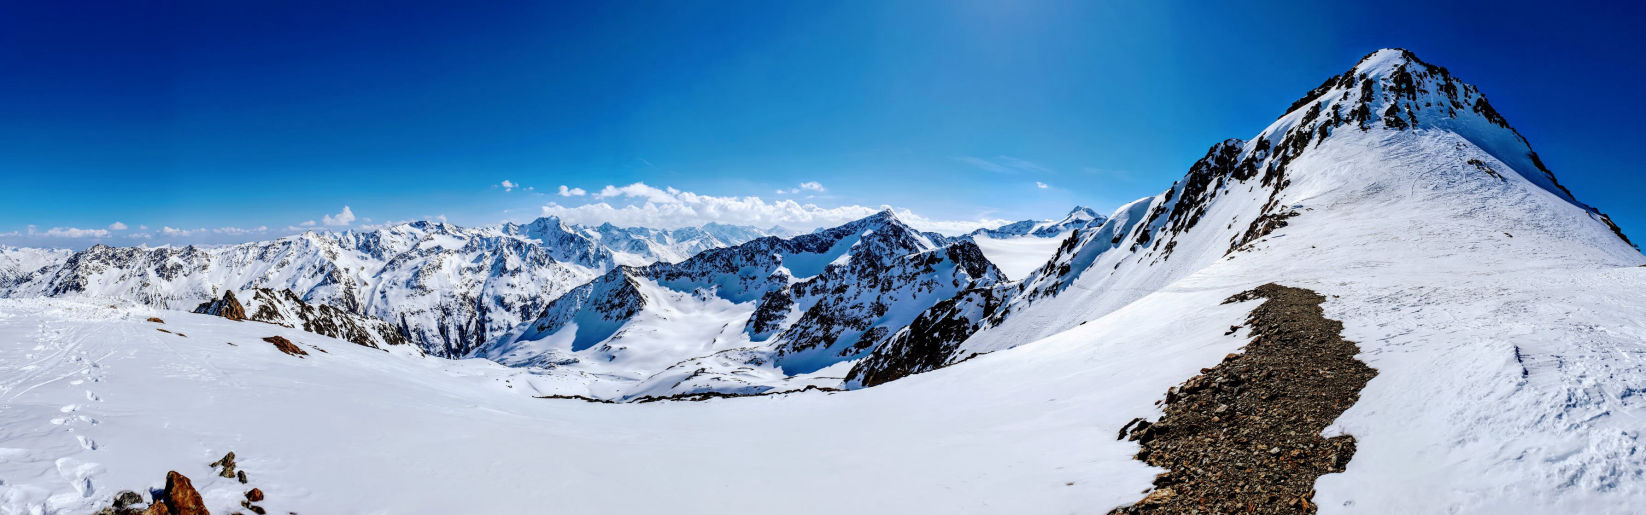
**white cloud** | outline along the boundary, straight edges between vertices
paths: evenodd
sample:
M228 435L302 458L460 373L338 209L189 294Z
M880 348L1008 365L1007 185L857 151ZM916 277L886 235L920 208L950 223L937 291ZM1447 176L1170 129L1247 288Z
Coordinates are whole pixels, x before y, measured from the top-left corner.
M1049 185L1043 182L1037 181L1036 180L1035 184L1038 189L1048 189Z
M333 226L344 226L348 225L354 221L356 217L349 206L345 205L340 212L335 215L327 215L323 216L322 221L324 225Z
M260 226L254 229L250 229L235 227L223 227L212 229L212 233L237 235L246 234L268 232L268 226Z
M669 203L678 202L675 196L683 193L671 187L660 189L637 182L632 184L620 187L609 185L605 186L601 191L595 194L595 198L612 198L616 197L641 198L649 202Z
M126 224L116 221L108 226L108 229L116 231L124 230L128 228Z
M149 229L146 225L139 225L139 230L145 230L145 231Z
M563 197L585 196L588 193L583 188L569 188L565 185L561 185L558 190L558 194Z
M129 233L126 237L133 239L152 239L152 234L145 232Z
M558 217L570 223L593 225L608 222L621 226L644 226L662 228L693 226L713 222L760 227L780 226L795 230L806 230L837 225L871 215L885 208L854 205L827 208L786 199L769 202L758 197L736 197L701 195L669 188L659 189L640 182L624 186L607 186L596 194L596 198L614 200L618 205L605 201L573 206L550 203L542 207L541 215ZM994 227L1009 222L1001 219L953 220L936 220L917 215L907 210L901 210L896 213L901 220L918 229L958 234L982 227Z
M1052 173L1051 170L1034 162L1010 156L1000 155L991 158L983 158L972 156L965 156L955 157L956 160L990 172L1008 174L1014 174L1024 172Z
M174 228L169 226L163 226L161 229L161 233L167 236L187 236L196 232L188 230Z
M499 184L506 192L511 191L519 186L519 184L506 179Z
M54 227L43 232L38 232L33 225L28 227L28 234L32 236L39 236L61 238L81 238L90 237L97 238L106 237L110 232L105 229L87 229L68 227Z
M819 193L826 192L826 188L816 181L808 181L801 183L795 187L786 189L782 188L775 190L776 195L792 195L797 194L804 190Z
M308 220L299 224L300 226L305 227L312 227L318 224L313 220Z

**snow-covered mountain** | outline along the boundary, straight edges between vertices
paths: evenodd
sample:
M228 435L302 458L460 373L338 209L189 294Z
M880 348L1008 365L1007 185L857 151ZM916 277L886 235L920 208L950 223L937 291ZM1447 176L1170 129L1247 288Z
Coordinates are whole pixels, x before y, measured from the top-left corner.
M754 236L758 230L721 225L654 233L641 230L569 226L554 218L541 218L530 223L470 228L435 222L413 222L365 232L309 232L272 241L217 247L112 247L98 245L77 253L0 248L0 295L11 297L43 296L100 298L172 309L191 309L226 292L265 289L295 292L303 302L335 307L395 324L428 353L460 357L487 340L535 316L555 297L619 265L672 257ZM638 252L631 243L653 237ZM633 236L604 238L601 231Z
M961 291L996 284L999 274L972 242L912 230L888 210L854 222L789 239L768 237L735 246L708 250L682 262L617 268L553 301L538 319L486 345L476 355L512 365L544 368L546 374L575 378L561 395L622 398L714 392L753 393L809 380L806 376L865 355L926 308Z
M618 227L608 223L592 227L576 227L578 232L611 252L619 263L631 266L642 266L655 262L678 262L706 250L740 244L762 237L778 234L749 227L712 223L697 227L689 227L670 230L638 227Z
M1255 138L1217 143L1164 193L1122 206L1100 223L1074 231L1021 280L1004 280L972 239L948 239L911 230L888 213L795 238L764 237L672 262L632 266L558 247L555 256L595 258L580 280L471 353L501 362L385 352L289 327L166 310L195 274L225 274L227 255L211 249L98 249L22 275L22 285L66 298L0 298L0 512L81 514L109 504L119 490L155 490L168 469L188 475L213 511L237 510L255 485L272 513L520 512L546 506L573 513L740 512L1097 513L1112 510L1170 512L1169 503L1217 502L1207 513L1629 513L1646 503L1646 262L1613 223L1568 193L1479 91L1403 50L1380 50L1311 92ZM269 267L315 283L306 290L370 305L377 293L351 297L357 246L343 246L319 265ZM426 228L380 237L381 261L476 241L435 238ZM810 386L850 389L695 402L605 404L540 397L576 396L635 401L674 395L790 391ZM1340 339L1335 361L1359 364L1358 383L1338 398L1315 395L1342 370L1297 341ZM547 223L495 231L534 246L574 231ZM1275 307L1252 293L1282 288L1305 292L1313 304ZM209 463L236 451L250 483L215 475ZM102 292L153 291L144 303L97 303ZM1287 360L1273 369L1240 368L1264 349ZM1201 482L1228 485L1238 500L1203 495ZM1316 469L1282 493L1271 478ZM140 274L108 263L116 255L145 265ZM1269 429L1301 420L1308 430L1279 436ZM1158 445L1173 438L1208 447L1192 451ZM1263 318L1276 313L1312 318L1304 325ZM319 281L306 270L337 270L337 281ZM286 353L274 336L307 354Z
M1413 212L1437 225L1513 204L1525 210L1502 216L1493 234L1564 232L1576 244L1623 260L1639 257L1620 229L1596 209L1578 201L1559 183L1522 136L1509 125L1476 88L1404 50L1380 50L1308 93L1251 141L1232 139L1216 144L1164 193L1128 204L1064 242L1053 258L1021 281L972 292L935 307L850 373L858 384L873 384L1050 336L1113 311L1213 263L1263 249L1276 232L1321 210L1365 198L1396 197L1397 188L1430 194Z
M1089 207L1077 206L1060 220L1025 220L993 228L978 229L966 235L973 237L984 237L1000 239L1030 236L1045 238L1059 237L1071 231L1099 225L1106 221L1106 217Z

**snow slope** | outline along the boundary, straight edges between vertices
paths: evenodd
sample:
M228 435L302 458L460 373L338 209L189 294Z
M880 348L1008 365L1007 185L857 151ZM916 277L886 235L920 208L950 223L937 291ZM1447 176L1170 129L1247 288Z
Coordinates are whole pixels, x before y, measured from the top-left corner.
M1416 255L1442 265L1430 271L1399 270L1381 255L1329 250L1223 262L1103 317L1045 340L866 390L682 403L608 405L530 398L530 375L487 361L399 356L293 330L175 312L155 313L44 299L0 301L0 435L0 505L13 512L80 513L122 489L158 486L166 469L192 476L216 509L228 509L243 487L211 476L205 464L232 449L273 512L324 513L511 512L552 500L558 510L579 513L786 511L790 512L1095 513L1139 498L1154 472L1130 458L1136 447L1112 436L1129 418L1152 415L1162 392L1239 347L1242 337L1222 335L1251 305L1219 305L1224 296L1275 277L1332 295L1328 314L1341 318L1379 375L1338 425L1357 436L1361 447L1345 473L1320 480L1322 512L1603 512L1646 502L1640 478L1646 459L1638 441L1646 374L1639 359L1646 351L1646 268L1568 264L1559 256L1494 262L1494 273L1457 274L1474 266L1469 257L1440 248ZM298 360L256 340L271 333L328 350ZM154 331L149 314L161 314L181 336ZM1375 273L1345 277L1344 266ZM1324 224L1297 230L1337 232Z

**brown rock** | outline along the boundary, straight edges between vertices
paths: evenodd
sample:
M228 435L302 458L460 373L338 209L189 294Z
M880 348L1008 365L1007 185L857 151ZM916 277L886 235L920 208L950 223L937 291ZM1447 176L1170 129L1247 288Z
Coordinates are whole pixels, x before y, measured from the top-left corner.
M169 509L167 505L163 502L157 501L148 506L142 513L142 515L174 515Z
M148 322L157 323L166 323L161 319L157 317L151 317L147 319Z
M117 509L124 509L143 502L141 495L133 491L128 490L117 493L113 501L113 507Z
M235 321L242 321L247 319L244 307L237 299L232 291L225 291L223 297L199 305L194 312L218 316Z
M309 354L290 341L280 336L272 336L262 339L272 344L281 351L289 355L298 356L305 356Z
M251 502L258 502L264 500L264 495L262 491L258 488L253 488L245 493L246 499Z
M171 515L209 515L209 511L205 507L203 499L187 477L175 471L169 471L167 477L163 502L157 501L155 505L164 504Z
M236 478L236 470L235 453L231 450L221 459L210 464L211 467L223 467L218 476L226 478Z

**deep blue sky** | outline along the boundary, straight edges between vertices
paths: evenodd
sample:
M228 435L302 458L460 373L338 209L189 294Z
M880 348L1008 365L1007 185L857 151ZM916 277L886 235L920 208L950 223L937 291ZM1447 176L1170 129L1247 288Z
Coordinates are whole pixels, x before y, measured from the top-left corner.
M40 236L51 227L97 229L124 222L104 240L130 245L141 224L161 242L160 228L268 227L274 234L350 205L354 226L442 215L466 225L535 217L549 201L571 207L594 199L554 195L560 184L590 190L638 182L711 196L790 198L824 207L893 205L937 221L1056 217L1077 203L1108 209L1163 190L1216 140L1254 135L1304 92L1380 47L1402 46L1480 87L1578 197L1607 211L1637 240L1646 239L1645 181L1640 157L1646 108L1639 97L1646 69L1646 17L1626 4L1380 2L1282 2L1259 8L1243 2L760 2L739 3L541 2L341 5L337 2L122 2L96 8L64 2L9 2L0 8L0 163L8 179L0 194L0 233L20 231L0 242L75 247L93 240ZM257 235L174 236L177 241L229 241ZM826 191L790 189L816 180Z

